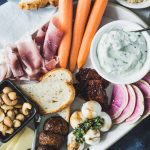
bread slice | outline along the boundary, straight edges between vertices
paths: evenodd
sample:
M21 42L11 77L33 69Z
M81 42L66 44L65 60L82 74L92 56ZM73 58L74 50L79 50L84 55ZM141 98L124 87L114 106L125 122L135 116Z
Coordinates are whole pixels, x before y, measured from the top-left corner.
M72 74L66 69L54 69L42 77L40 82L38 83L33 83L21 85L20 87L24 93L34 101L39 107L42 114L55 113L62 111L65 108L69 107L74 100L75 96L75 90L72 84L71 85L72 79Z
M55 69L52 69L54 70L50 71L41 77L40 80L41 81L48 78L51 80L57 81L55 80L61 80L65 82L72 83L73 81L73 77L72 73L68 70L63 68L59 68Z
M69 122L70 118L70 107L68 107L64 109L61 111L57 113L68 122Z

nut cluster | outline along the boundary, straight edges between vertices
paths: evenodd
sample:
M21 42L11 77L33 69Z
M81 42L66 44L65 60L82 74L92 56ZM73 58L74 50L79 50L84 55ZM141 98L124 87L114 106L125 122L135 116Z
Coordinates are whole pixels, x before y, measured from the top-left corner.
M23 103L21 104L18 97L16 92L12 89L9 87L5 87L0 94L0 132L5 136L7 134L12 134L16 128L20 127L23 122L27 116L28 116L30 111L32 108L31 104L27 103Z

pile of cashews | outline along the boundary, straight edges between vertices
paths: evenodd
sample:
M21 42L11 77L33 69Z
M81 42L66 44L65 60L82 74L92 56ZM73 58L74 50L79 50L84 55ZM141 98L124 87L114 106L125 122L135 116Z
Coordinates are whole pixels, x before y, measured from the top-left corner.
M16 128L20 127L23 122L25 119L29 114L31 109L32 109L32 105L29 103L21 103L21 101L19 101L19 96L17 96L17 94L12 88L8 87L4 87L1 93L0 94L0 131L4 137L7 134L12 134Z

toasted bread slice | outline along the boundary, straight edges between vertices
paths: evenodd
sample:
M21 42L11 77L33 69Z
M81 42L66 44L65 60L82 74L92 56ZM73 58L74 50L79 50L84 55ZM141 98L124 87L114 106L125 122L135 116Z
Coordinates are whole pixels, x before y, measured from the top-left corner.
M72 84L71 85L72 79L72 74L66 69L56 69L51 71L42 77L40 82L38 83L25 84L20 86L23 92L31 98L39 107L42 114L54 113L62 111L65 108L69 107L73 101L75 96L75 90Z
M53 81L57 80L61 80L65 82L72 83L73 81L73 77L72 73L68 70L63 68L56 68L58 69L53 69L53 70L47 73L40 78L40 80L43 80L49 78L51 80L55 80Z
M70 107L68 107L64 109L61 111L57 113L68 122L69 122L70 118Z

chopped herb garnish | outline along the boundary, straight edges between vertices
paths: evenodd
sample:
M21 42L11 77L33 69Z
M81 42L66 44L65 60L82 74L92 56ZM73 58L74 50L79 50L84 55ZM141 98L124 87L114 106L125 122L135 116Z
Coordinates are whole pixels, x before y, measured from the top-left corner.
M91 119L87 119L82 123L78 125L79 126L75 128L73 132L73 133L76 137L76 141L79 143L83 143L85 141L84 136L89 129L95 130L99 130L103 125L104 123L104 119L100 117L98 117Z

